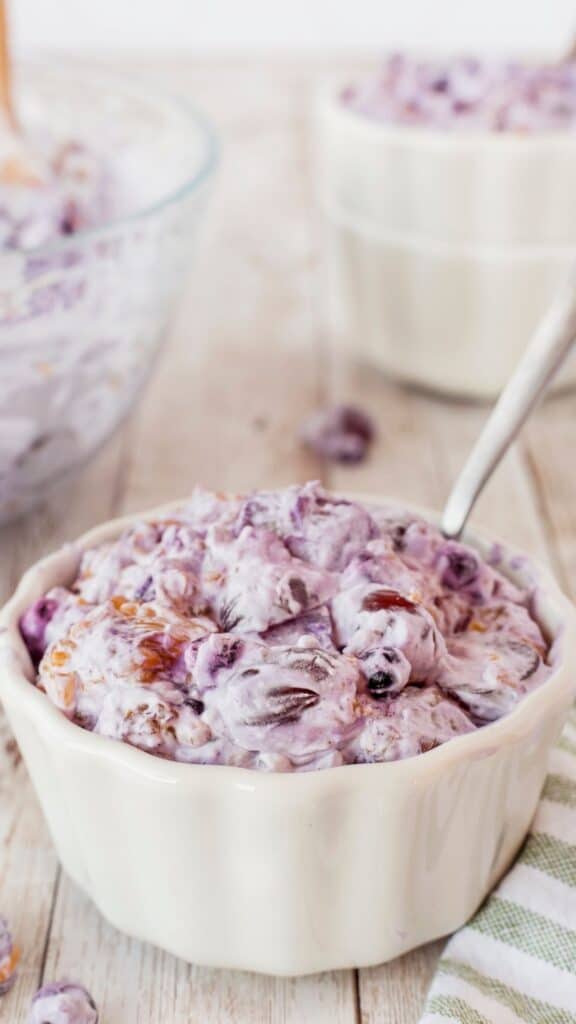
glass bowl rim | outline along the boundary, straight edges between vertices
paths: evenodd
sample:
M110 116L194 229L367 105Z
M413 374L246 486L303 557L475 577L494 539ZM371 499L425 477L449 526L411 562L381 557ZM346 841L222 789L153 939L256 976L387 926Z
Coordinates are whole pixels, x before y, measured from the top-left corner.
M124 95L139 94L145 98L161 102L184 114L200 138L202 150L197 167L192 175L186 176L180 185L164 194L161 198L130 213L112 217L92 227L81 229L70 235L60 235L27 250L8 250L10 255L37 256L54 252L73 243L77 244L85 239L96 238L113 230L136 224L177 204L207 183L219 164L220 154L219 137L211 121L201 110L184 98L160 86L156 88L137 75L116 72L85 70L81 67L63 69L50 61L29 59L18 62L16 69L16 82L33 78L35 74L46 75L56 80L69 81L80 80L86 83L101 84L109 89L115 85Z

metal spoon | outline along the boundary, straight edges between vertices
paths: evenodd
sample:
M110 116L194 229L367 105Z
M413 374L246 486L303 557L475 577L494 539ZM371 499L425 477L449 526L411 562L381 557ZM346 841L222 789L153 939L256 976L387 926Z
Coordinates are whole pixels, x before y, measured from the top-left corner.
M576 339L576 266L574 266L559 290L551 307L539 325L518 366L499 398L453 487L445 506L442 518L442 532L448 538L458 538L462 533L476 500L512 442L572 348Z

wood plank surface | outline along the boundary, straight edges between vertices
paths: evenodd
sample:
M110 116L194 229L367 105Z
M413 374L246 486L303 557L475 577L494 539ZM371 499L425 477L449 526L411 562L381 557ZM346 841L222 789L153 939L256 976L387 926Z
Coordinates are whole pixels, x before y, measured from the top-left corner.
M197 482L225 489L273 486L318 476L334 488L392 495L438 509L487 412L482 407L446 403L405 390L370 369L355 366L331 336L325 309L320 259L321 233L313 202L310 105L318 74L343 70L332 61L281 59L275 61L199 60L125 61L121 67L191 97L215 120L226 143L215 194L198 242L185 298L160 364L133 417L84 472L25 520L0 531L0 598L8 593L24 567L59 542L120 511L140 509L184 494ZM388 965L291 981L199 969L124 937L104 922L83 895L60 872L26 774L3 723L0 739L0 911L9 917L23 951L23 964L15 990L0 1003L1 1024L24 1024L29 998L42 979L76 976L89 986L102 1009L102 1024L197 1024L416 1024L441 941ZM574 398L566 395L543 408L482 499L475 520L552 563L568 588L576 593L576 475L567 468L576 437ZM356 468L327 470L301 449L297 435L302 418L322 400L355 402L373 414L379 434L368 462Z

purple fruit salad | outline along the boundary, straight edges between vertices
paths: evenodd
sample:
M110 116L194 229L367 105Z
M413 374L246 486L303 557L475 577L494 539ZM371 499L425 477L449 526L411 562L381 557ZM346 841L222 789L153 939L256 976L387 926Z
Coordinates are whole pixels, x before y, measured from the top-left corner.
M71 235L83 229L96 227L110 215L111 187L107 162L95 154L85 145L76 140L51 144L38 162L38 174L20 181L17 174L0 183L0 249L33 250L61 236Z
M400 54L393 54L385 60L378 74L361 83L349 85L342 94L342 103L357 113L389 124L441 130L505 132L528 134L542 132L573 132L576 128L576 62L570 61L547 64L531 64L514 61L490 60L468 57L427 60Z
M10 990L14 983L16 978L17 968L20 957L19 951L13 941L12 935L7 922L5 918L0 916L0 996L4 995Z
M310 483L281 490L226 497L197 489L190 501L163 518L135 523L114 540L83 551L75 580L67 587L54 587L23 614L20 628L37 671L36 684L67 717L84 728L165 758L192 763L233 765L271 771L296 771L347 764L389 761L418 755L507 714L551 673L548 643L532 613L533 593L520 589L468 545L445 540L437 528L412 513L346 500Z

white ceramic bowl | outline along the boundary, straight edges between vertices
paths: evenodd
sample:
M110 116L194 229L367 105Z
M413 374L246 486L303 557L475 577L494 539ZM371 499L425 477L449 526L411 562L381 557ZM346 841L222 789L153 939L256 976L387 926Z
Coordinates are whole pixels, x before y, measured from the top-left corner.
M576 258L576 206L572 199L576 170L576 136L564 134L523 137L509 133L456 133L389 125L358 114L341 103L343 80L319 91L316 109L318 198L328 225L328 284L334 326L356 353L398 377L442 392L490 400L501 390L562 278ZM576 384L576 358L560 378L561 386Z
M325 230L328 254L326 283L331 323L336 335L347 340L356 357L394 377L422 388L476 400L494 400L513 373L537 324L552 302L560 282L576 262L576 248L543 249L539 247L505 248L420 243L378 233L374 228L340 217L338 221L331 216ZM558 379L558 388L576 385L576 357L572 355Z
M410 760L384 764L354 765L298 774L266 774L240 768L174 763L86 731L69 721L32 683L34 673L16 624L24 608L53 585L71 582L82 548L117 535L134 517L105 524L30 568L0 616L0 694L48 822L60 858L68 874L86 891L106 918L123 931L199 964L291 975L379 963L460 927L473 913L516 854L530 824L545 777L549 751L560 730L576 686L576 613L548 573L538 568L538 618L562 651L559 667L542 687L532 693L506 718ZM507 574L521 582L534 582L534 567L514 558ZM491 542L472 540L483 551Z
M333 201L340 211L375 224L389 232L412 238L461 244L573 246L576 242L576 205L573 199L576 170L576 136L568 132L525 135L514 133L447 131L389 124L358 113L341 102L342 89L350 83L350 76L320 88L316 104L317 129L321 153L320 192L327 202Z

